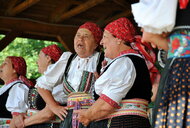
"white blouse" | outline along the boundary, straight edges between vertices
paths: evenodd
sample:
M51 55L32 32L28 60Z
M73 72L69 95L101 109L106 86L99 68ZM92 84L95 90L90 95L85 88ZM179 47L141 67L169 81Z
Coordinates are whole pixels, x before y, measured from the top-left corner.
M80 83L83 71L95 72L96 70L97 65L97 61L99 58L99 53L97 52L92 55L92 56L85 58L81 58L78 56L76 56L71 63L67 78L67 80L75 91L77 91ZM52 91L54 87L61 84L63 86L62 82L63 75L65 71L65 68L67 64L67 62L71 54L70 52L64 52L62 56L60 58L48 71L44 73L44 75L37 80L36 87L38 87L46 89ZM59 98L65 97L67 96L63 93L62 97Z
M64 93L63 90L63 86L64 85L60 84L56 86L55 86L52 91L52 94L55 100L60 103L62 104L67 102L67 97ZM47 69L44 73L48 72L50 69L51 71L51 69L54 64L50 64L52 65L49 65ZM38 78L37 81L39 81L40 80L42 76Z
M135 21L138 23L138 26L144 28L145 31L157 34L161 34L163 32L171 32L175 24L176 15L177 5L178 0L140 0L140 2L138 3L132 4L132 12L134 16Z
M110 62L110 65L106 71L96 80L95 85L95 90L98 95L102 95L103 94L105 95L114 101L119 104L119 103L126 95L129 91L133 85L136 77L136 71L133 63L130 58L126 57L122 57L123 55L114 59ZM137 54L132 54L135 55ZM138 54L137 56L139 56Z
M29 89L23 82L21 83L15 83L17 82L22 81L18 80L3 86L0 89L0 95L1 95L11 87L12 87L9 92L9 95L7 99L6 106L7 110L11 112L15 112L24 113L27 111L28 107L28 95Z

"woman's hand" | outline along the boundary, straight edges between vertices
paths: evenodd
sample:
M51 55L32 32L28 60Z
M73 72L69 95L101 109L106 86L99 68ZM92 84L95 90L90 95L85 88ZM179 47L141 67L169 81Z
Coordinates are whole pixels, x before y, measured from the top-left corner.
M49 106L50 110L55 114L63 121L66 116L67 116L68 112L67 113L68 108L66 107L64 107L59 105L55 105L53 106ZM63 119L63 117L64 117L64 118Z
M97 80L100 76L101 75L97 72L94 72L95 79Z
M20 115L13 116L13 118L11 122L11 127L9 128L24 128L24 115L22 114L18 114Z
M10 123L10 128L16 128L15 123L14 125L14 120L12 119Z
M81 122L84 126L88 126L88 125L91 121L92 120L88 117L87 113L87 109L81 109L79 110L74 110L74 113L77 114L78 114L77 121L78 119L80 123Z

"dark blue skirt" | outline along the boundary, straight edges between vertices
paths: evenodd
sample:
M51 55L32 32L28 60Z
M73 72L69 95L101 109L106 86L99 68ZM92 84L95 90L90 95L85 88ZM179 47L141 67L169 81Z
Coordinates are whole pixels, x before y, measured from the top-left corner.
M25 127L27 128L59 128L60 126L60 124L58 123L44 123L42 124L38 124Z
M152 127L150 125L149 119L147 118L135 115L125 115L121 116L115 117L109 120L108 123L108 125L109 123L108 128L148 128Z
M80 128L107 128L107 124L108 120L100 120L102 121L92 122L86 127L81 124L80 122L79 127ZM69 110L67 116L64 121L61 122L60 127L61 128L72 128L72 116L73 110Z
M159 89L158 95L155 104L154 116L153 121L153 127L157 128L161 127L182 128L190 127L190 58L176 58L172 63L172 59L168 60L168 62L165 68L164 73L162 76Z

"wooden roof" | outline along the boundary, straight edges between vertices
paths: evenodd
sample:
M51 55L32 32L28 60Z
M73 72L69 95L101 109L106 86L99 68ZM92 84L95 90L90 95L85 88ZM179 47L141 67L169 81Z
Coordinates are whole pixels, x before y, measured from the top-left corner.
M108 23L120 17L127 17L132 19L131 9L130 4L139 1L137 0L0 0L0 34L3 34L7 35L0 41L0 51L2 50L17 37L22 37L38 39L46 40L55 41L62 43L64 47L68 50L73 51L73 38L79 25L80 25L87 21L91 21L99 24L102 28Z

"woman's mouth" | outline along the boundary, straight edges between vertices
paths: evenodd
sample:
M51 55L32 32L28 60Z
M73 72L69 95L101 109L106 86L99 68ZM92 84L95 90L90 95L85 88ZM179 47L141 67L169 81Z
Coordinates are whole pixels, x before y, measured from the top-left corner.
M77 48L82 49L84 46L85 45L79 44L78 43Z

